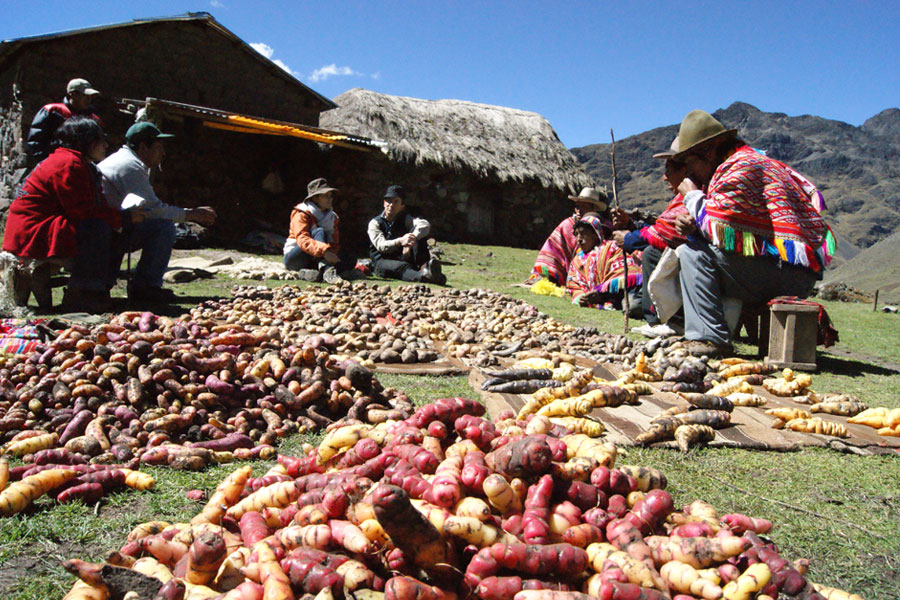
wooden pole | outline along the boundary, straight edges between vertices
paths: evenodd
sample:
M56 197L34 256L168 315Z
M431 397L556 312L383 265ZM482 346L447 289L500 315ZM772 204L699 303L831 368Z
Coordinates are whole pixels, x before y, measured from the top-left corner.
M628 267L626 250L622 247L624 272L623 273L623 299L624 321L624 333L627 334L629 330L629 314L630 310L627 286L628 276ZM613 130L611 127L610 132L612 142L611 151L612 181L612 185L614 208L618 211L619 207L619 203L617 195L617 175L615 159L615 155L616 145Z
M877 311L877 310L879 291L880 290L876 289L873 306L873 311Z

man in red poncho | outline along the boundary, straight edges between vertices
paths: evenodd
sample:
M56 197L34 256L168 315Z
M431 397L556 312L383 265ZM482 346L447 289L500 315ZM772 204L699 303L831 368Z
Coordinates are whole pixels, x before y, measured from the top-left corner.
M677 217L676 228L688 240L679 251L680 279L685 311L685 334L691 354L718 356L732 353L731 333L725 319L722 299L726 296L756 304L778 296L808 297L834 253L836 244L833 234L819 212L813 188L787 166L756 151L737 138L735 129L728 130L708 113L695 109L681 123L678 139L682 150L673 157L686 165L688 175L678 188L689 214Z

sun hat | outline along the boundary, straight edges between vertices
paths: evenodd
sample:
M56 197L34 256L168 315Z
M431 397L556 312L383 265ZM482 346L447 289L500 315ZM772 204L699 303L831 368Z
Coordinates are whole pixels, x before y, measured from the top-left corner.
M399 198L404 199L406 194L404 189L402 185L393 184L388 186L384 196L385 199L390 198Z
M330 192L338 192L337 188L330 187L326 179L324 178L318 178L309 182L308 187L307 185L308 194L305 199L307 200L315 196L324 194Z
M569 199L575 202L581 202L591 204L597 207L598 211L601 212L605 211L608 207L608 199L600 190L590 187L586 187L581 190L578 196L569 196Z
M653 158L664 159L669 159L673 157L680 152L679 141L678 135L673 140L670 146L670 149L659 153L653 154Z
M175 137L174 135L162 133L153 123L146 121L133 124L128 130L125 135L126 140L129 146L135 148L141 143L145 143L150 144L157 139L162 139Z
M727 129L717 120L708 113L702 110L693 110L685 116L680 126L678 137L681 149L674 157L683 158L687 153L701 144L720 137L736 135L737 129Z
M68 82L67 87L67 94L77 91L85 95L97 95L101 93L97 90L92 88L90 83L85 79L79 77Z

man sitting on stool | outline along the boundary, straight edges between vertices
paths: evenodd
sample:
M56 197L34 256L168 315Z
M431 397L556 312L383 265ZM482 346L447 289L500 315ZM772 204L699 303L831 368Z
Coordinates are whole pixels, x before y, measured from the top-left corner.
M405 191L401 185L389 185L384 196L384 211L369 222L368 233L370 244L370 255L374 272L379 277L398 279L410 282L424 282L442 285L446 284L446 278L441 271L440 261L431 258L426 241L430 232L430 223L425 219L408 214L404 201Z

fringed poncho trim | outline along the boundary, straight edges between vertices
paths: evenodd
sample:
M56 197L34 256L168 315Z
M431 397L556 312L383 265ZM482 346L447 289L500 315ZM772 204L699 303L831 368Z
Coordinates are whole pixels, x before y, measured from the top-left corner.
M696 219L705 236L721 250L746 256L777 256L791 264L800 265L819 271L831 261L836 249L836 241L832 232L813 204L812 200L793 171L781 163L756 152L747 145L736 150L715 172L706 192L707 199Z

